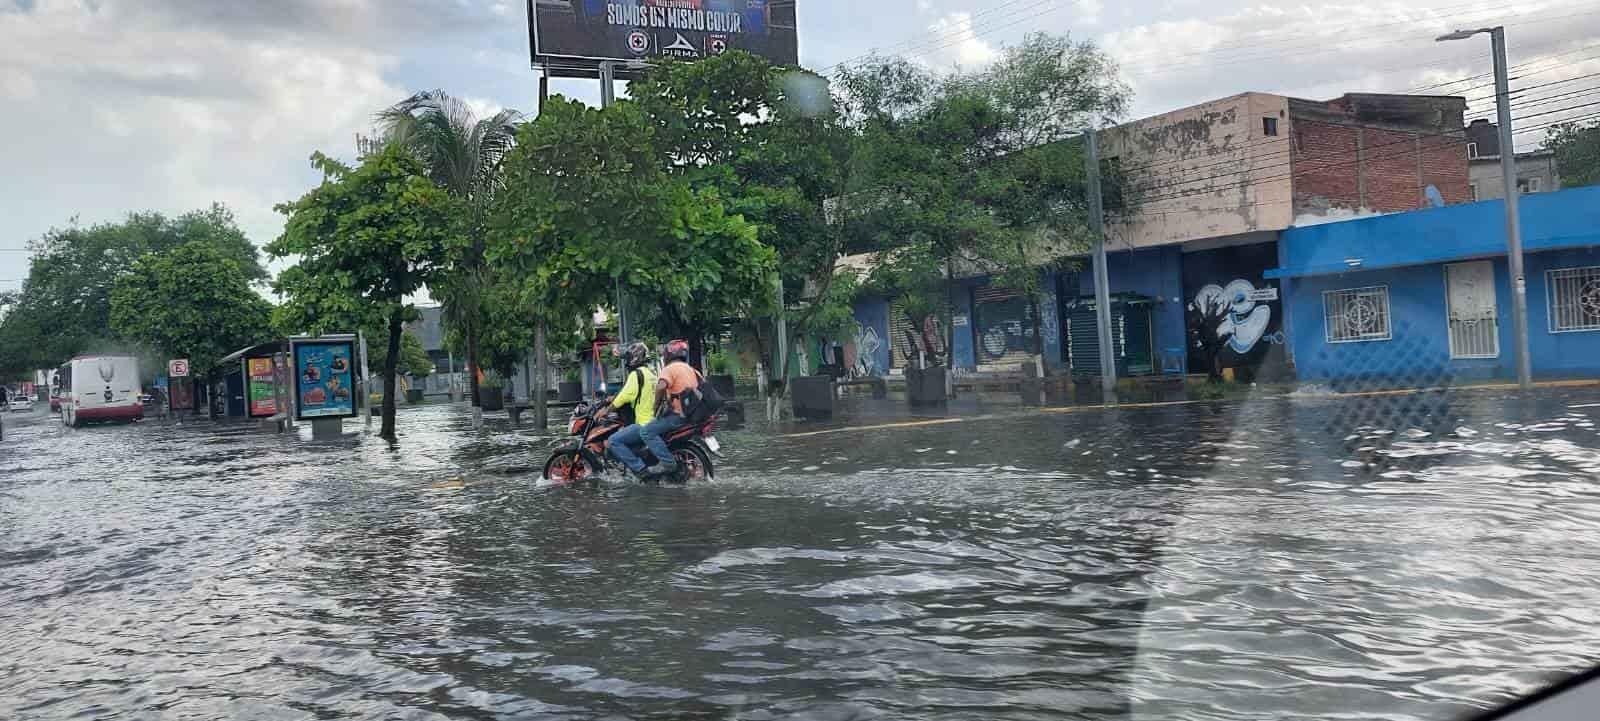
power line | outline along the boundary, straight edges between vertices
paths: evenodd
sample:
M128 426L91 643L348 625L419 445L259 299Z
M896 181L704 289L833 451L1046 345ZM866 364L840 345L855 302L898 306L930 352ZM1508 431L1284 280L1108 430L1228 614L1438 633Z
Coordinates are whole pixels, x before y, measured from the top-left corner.
M883 49L873 48L868 52L845 59L818 71L820 75L825 75L840 67L878 55L894 55L930 42L929 37L907 39ZM963 36L969 33L975 35L978 29L976 21L980 17L993 15L997 11L1022 3L1038 0L1009 0L969 16L967 27L943 34L947 36Z
M1360 49L1364 47L1392 44L1396 40L1425 37L1408 32L1404 34L1363 38L1356 42L1343 46L1310 50L1299 53L1271 53L1235 58L1209 64L1210 67L1227 66L1250 62L1279 61L1299 57L1305 57L1347 52L1353 49ZM1514 23L1504 23L1505 27L1523 27L1528 25L1544 23L1591 15L1600 14L1599 10L1548 17L1542 17ZM1187 67L1191 63L1176 63L1168 65L1149 67L1140 72L1128 74L1135 76L1146 76L1178 68Z
M1322 32L1314 37L1302 33L1297 37L1287 37L1285 41L1262 45L1257 41L1290 34L1281 32L1260 34L1239 43L1165 58L1158 51L1123 57L1123 61L1144 59L1173 60L1188 57L1200 57L1228 50L1256 50L1286 44L1290 47L1312 40L1318 40L1330 36L1357 30L1366 31L1387 27L1416 26L1462 15L1498 11L1504 3L1491 3L1482 7L1473 7L1484 3L1475 2L1459 5L1429 8L1417 8L1418 13L1426 12L1441 13L1430 16L1373 25L1357 22L1343 25L1319 26ZM1527 17L1527 13L1517 13L1511 17ZM1544 9L1558 8L1563 6L1559 3ZM1574 3L1580 6L1585 3Z

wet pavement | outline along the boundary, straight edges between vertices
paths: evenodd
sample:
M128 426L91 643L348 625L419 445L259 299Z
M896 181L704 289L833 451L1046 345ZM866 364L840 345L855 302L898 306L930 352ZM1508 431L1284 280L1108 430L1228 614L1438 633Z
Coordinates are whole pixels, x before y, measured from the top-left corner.
M714 481L687 487L556 488L529 475L556 436L510 430L501 418L476 434L459 406L404 410L398 449L365 435L325 444L202 423L62 430L49 422L11 427L0 447L0 718L527 719L673 718L962 719L1453 719L1593 662L1600 653L1600 391L1565 389L1519 398L1494 391L1334 400L1274 399L995 417L929 426L771 438L759 427L721 434L729 456Z

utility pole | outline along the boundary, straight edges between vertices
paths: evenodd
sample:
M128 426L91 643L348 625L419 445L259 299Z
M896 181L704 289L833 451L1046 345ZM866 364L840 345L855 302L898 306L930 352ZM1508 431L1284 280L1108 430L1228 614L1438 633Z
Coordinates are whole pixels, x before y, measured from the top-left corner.
M1093 244L1093 263L1099 354L1101 369L1103 402L1108 405L1116 404L1116 373L1114 353L1115 349L1112 337L1108 272L1105 245L1105 232L1103 218L1103 206L1097 135L1095 130L1090 129L1085 132L1086 144L1086 169L1089 221Z
M1531 364L1527 318L1527 296L1520 223L1519 202L1520 191L1516 184L1515 151L1510 108L1509 83L1504 28L1498 26L1473 30L1460 30L1438 37L1437 41L1463 40L1479 34L1491 35L1496 94L1500 162L1504 187L1504 203L1508 250L1508 260L1512 289L1514 340L1519 387L1524 390L1532 389Z

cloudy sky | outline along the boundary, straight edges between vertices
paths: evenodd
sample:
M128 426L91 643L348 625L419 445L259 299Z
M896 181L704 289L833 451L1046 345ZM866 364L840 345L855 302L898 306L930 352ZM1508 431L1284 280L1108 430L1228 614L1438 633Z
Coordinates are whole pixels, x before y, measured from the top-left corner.
M15 288L26 273L26 253L13 252L54 225L112 220L139 208L176 213L218 201L230 205L253 240L264 245L282 228L272 205L296 197L318 179L305 160L315 149L347 157L375 111L417 90L442 88L482 107L532 108L538 85L529 67L524 0L0 0L0 97L12 109L0 119L7 171L0 178L0 289ZM1564 108L1600 101L1600 59L1600 9L1592 0L1359 2L1200 0L799 0L802 65L822 70L874 50L910 56L937 68L980 66L1028 31L1045 30L1096 40L1122 62L1125 80L1135 89L1134 118L1248 90L1322 98L1348 91L1402 92L1420 88L1468 96L1473 114L1490 112L1488 38L1441 44L1431 38L1457 26L1507 25L1515 86L1527 87L1528 114L1556 111L1528 124L1563 117ZM595 82L556 80L552 90L596 102ZM1518 136L1523 144L1537 143L1540 133Z

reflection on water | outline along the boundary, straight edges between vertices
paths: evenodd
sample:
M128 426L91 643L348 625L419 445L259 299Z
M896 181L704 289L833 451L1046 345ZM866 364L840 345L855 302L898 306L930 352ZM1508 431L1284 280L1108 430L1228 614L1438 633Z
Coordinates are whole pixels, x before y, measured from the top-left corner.
M0 447L0 717L11 718L974 718L1453 718L1595 658L1600 588L1597 405L1592 390L1516 399L1485 394L1308 401L1271 400L1039 415L918 428L769 439L749 431L725 437L733 455L716 482L686 488L623 486L584 490L549 487L516 470L534 466L553 438L500 430L474 436L459 408L407 410L399 450L367 437L323 444L201 425L58 430L45 424L11 433Z

